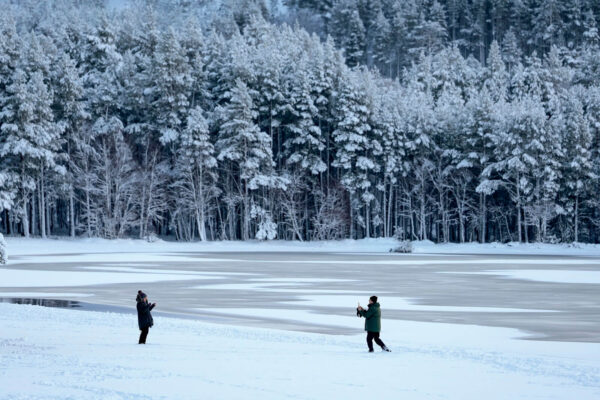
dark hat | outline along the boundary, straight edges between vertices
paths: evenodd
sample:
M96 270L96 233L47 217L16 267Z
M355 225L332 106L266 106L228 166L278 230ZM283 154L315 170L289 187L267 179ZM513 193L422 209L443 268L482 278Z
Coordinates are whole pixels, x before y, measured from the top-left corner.
M376 296L372 296L371 295L370 300L374 302L372 303L376 303L378 299L378 297Z
M147 297L147 295L143 292L140 290L138 290L138 293L136 297L136 301L139 302L143 300L143 299Z

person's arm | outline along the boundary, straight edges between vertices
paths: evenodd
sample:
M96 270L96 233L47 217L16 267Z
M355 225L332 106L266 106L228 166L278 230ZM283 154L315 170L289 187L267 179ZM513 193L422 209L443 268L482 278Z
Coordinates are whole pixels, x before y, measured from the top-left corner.
M372 307L367 310L362 309L361 311L361 315L367 319L369 319L373 316L374 312L374 310Z
M373 315L373 311L369 308L370 309L366 310L364 308L360 308L359 311L361 316L366 318L368 319Z
M154 304L149 305L149 311L151 311L156 305L156 303L152 303Z

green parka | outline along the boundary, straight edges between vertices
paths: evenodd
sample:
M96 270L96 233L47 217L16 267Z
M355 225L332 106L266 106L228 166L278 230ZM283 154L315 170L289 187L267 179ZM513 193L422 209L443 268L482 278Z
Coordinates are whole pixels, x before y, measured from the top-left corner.
M361 316L365 317L365 331L372 332L381 332L381 312L379 303L368 304L368 310L361 310L360 313Z

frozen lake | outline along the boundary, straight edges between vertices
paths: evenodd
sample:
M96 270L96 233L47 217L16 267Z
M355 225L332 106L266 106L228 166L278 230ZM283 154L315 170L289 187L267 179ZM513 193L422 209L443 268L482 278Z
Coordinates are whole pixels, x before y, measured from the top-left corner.
M366 304L371 294L379 296L383 314L383 331L394 329L394 320L462 324L514 328L523 332L522 338L544 340L600 343L600 257L521 255L463 255L455 254L407 255L370 253L225 251L219 252L175 252L114 252L103 254L79 253L13 256L9 265L0 269L0 296L6 303L13 299L52 299L77 301L86 304L112 306L109 310L134 311L136 291L142 288L157 305L156 315L171 315L230 325L267 327L275 329L344 335L361 333L363 321L355 317L356 303Z

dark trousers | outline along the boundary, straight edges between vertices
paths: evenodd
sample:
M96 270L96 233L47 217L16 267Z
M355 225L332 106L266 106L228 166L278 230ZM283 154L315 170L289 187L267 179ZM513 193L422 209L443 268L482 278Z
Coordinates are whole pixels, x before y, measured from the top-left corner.
M149 327L147 327L143 329L142 328L141 333L139 339L139 344L144 344L146 343L146 339L149 331Z
M369 350L369 351L373 351L373 340L374 340L376 344L380 346L381 348L385 348L385 345L379 337L381 333L377 332L370 332L370 330L367 334L367 338L366 338Z

